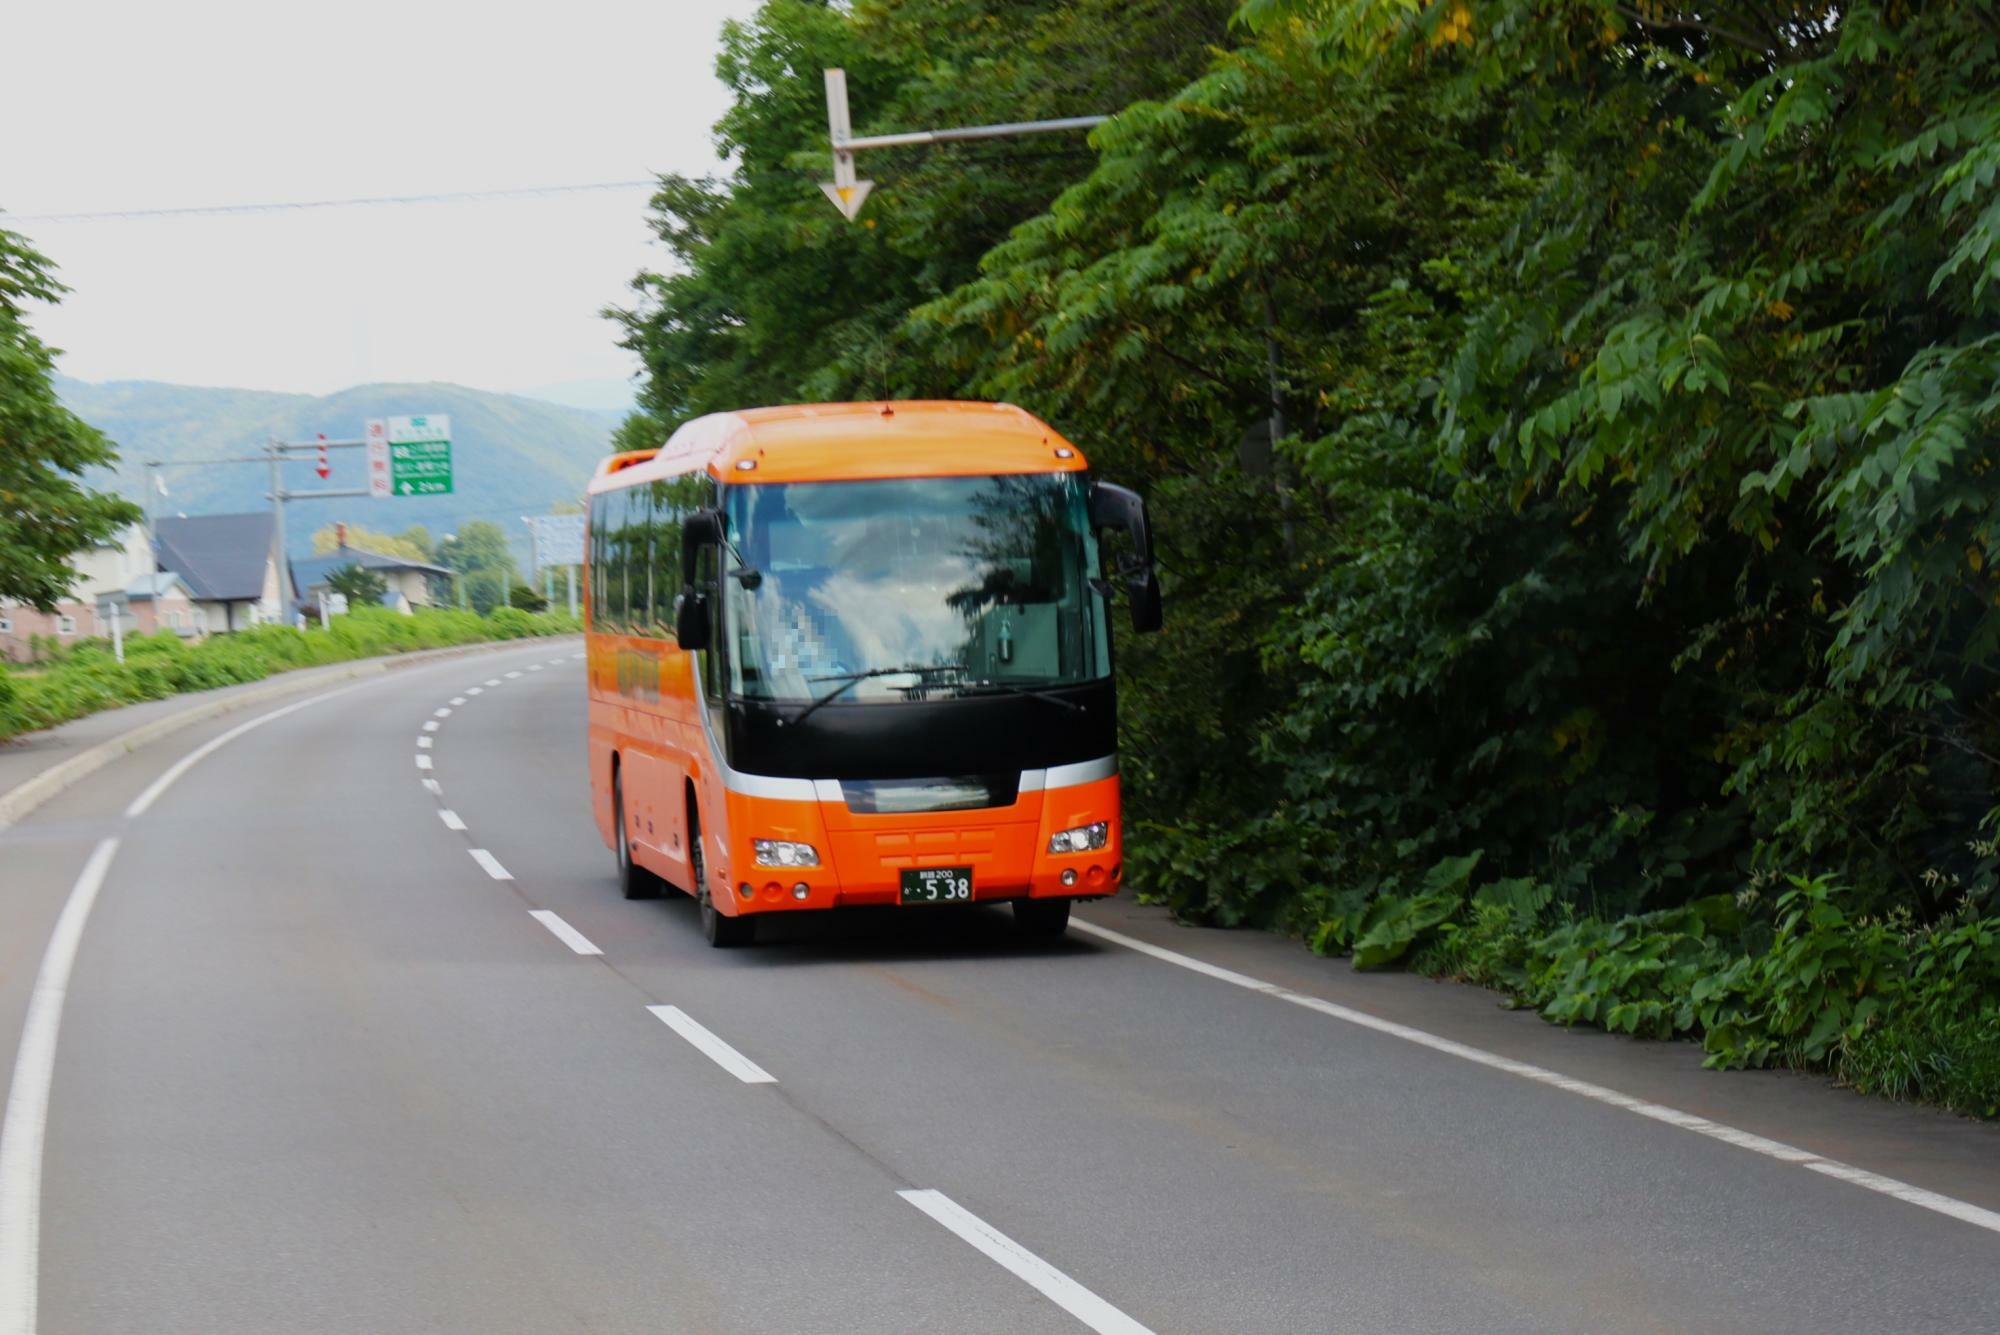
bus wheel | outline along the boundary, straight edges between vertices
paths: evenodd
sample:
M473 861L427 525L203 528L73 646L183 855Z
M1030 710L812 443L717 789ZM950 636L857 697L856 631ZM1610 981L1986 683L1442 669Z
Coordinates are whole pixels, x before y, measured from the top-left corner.
M622 769L613 771L613 813L616 832L616 849L619 885L624 898L628 900L640 900L658 897L661 883L656 875L633 861L627 828L622 789Z
M1014 929L1018 935L1036 938L1052 938L1062 935L1066 930L1070 916L1071 902L1068 898L1036 899L1023 898L1013 901Z
M708 882L698 812L691 800L689 815L690 858L703 933L710 945L717 948L727 948L752 944L757 929L755 919L749 916L731 917L721 914L714 904Z

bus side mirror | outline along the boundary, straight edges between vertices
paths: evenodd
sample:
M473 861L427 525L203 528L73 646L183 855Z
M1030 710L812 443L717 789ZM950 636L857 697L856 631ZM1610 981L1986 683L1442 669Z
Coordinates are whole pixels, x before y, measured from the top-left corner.
M1123 564L1121 571L1128 591L1133 628L1136 632L1145 633L1160 630L1163 620L1162 597L1154 566L1149 520L1144 500L1130 489L1100 480L1092 482L1089 497L1089 520L1096 529L1117 528L1126 532L1132 543L1133 553Z
M721 516L714 509L697 509L687 514L682 524L682 568L685 580L682 593L676 598L675 631L679 647L686 652L709 648L711 623L707 594L696 586L695 577L704 553L713 551L723 538Z
M675 633L680 648L685 652L709 648L711 626L707 596L688 585L675 599Z

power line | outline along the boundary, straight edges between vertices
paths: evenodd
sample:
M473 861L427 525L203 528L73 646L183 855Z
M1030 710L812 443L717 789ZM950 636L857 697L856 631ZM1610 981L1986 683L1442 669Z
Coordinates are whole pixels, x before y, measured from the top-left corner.
M344 208L483 201L620 190L655 189L658 181L648 180L531 187L326 200L42 214L14 214L0 211L0 219L13 222L59 223L284 212Z

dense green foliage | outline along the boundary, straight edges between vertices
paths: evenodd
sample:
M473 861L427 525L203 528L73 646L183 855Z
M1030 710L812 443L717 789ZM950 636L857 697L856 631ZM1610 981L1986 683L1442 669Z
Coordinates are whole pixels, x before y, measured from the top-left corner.
M872 0L843 9L775 0L730 37L720 70L737 98L719 133L741 164L726 183L663 182L655 219L681 270L645 280L626 335L652 371L644 407L662 424L708 409L791 399L933 394L1018 401L1083 443L1098 471L1146 490L1160 534L1170 630L1121 648L1122 721L1134 884L1192 919L1282 927L1367 965L1420 959L1508 985L1555 1020L1705 1037L1718 1062L1806 1061L1868 1084L1990 1110L2000 1058L1989 941L2000 857L1988 836L2000 739L2000 468L2000 8L1989 0L1700 9L1600 0L1251 0L1227 30L1215 5ZM867 154L878 189L858 227L824 204L819 68L848 68L858 133L1118 108L1080 163L1064 147Z
M352 563L329 571L326 580L329 590L344 596L352 609L376 605L387 591L387 581L378 571Z
M474 519L462 525L457 533L446 535L436 548L436 559L439 564L458 572L464 600L474 611L484 614L509 604L510 591L518 579L517 567L504 530L492 521Z
M134 507L81 485L85 470L111 464L117 456L110 442L60 404L52 382L54 354L27 326L28 304L56 302L65 289L54 279L50 264L15 234L0 228L0 600L18 600L48 611L71 591L70 555L107 539L138 516Z
M191 644L170 631L125 639L126 661L120 664L105 640L85 640L60 650L33 672L12 674L0 667L0 741L21 732L46 728L102 709L253 681L287 670L389 654L515 638L577 633L581 626L573 619L558 613L535 616L506 607L487 617L459 611L421 609L408 617L377 607L332 618L330 628L305 630L269 624Z

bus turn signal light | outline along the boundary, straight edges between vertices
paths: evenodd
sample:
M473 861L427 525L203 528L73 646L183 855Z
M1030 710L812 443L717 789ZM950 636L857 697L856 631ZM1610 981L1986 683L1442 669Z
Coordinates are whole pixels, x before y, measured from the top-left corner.
M1097 822L1086 826L1074 828L1057 833L1051 838L1048 851L1053 854L1074 853L1101 849L1106 846L1108 835L1108 822Z
M756 839L753 843L754 862L761 867L813 867L819 864L817 850L810 844L786 840Z

